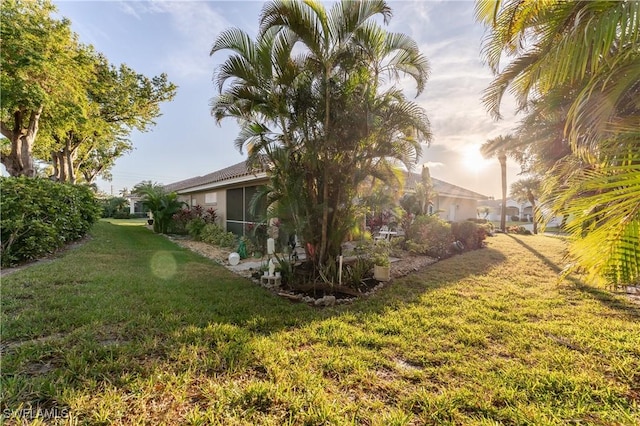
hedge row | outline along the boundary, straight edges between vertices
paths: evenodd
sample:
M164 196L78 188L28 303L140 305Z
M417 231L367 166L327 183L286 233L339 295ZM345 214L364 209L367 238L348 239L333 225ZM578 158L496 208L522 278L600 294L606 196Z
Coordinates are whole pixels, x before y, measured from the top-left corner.
M83 237L100 216L101 210L90 187L58 183L43 179L3 177L0 180L1 195L0 200L0 209L1 213L0 226L1 237L0 258L1 265L5 267L28 260L37 259L55 251L67 243Z

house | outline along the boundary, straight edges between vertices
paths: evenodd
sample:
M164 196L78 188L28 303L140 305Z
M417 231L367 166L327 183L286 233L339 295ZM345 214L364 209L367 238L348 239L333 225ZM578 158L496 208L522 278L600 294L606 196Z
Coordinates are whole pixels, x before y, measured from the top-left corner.
M229 231L242 236L247 224L253 223L255 218L251 215L249 207L252 198L262 185L269 183L268 170L266 164L261 171L249 171L244 161L228 167L203 176L194 177L164 186L166 191L178 193L180 200L191 206L199 205L205 208L215 208L221 224ZM477 202L483 200L487 201L488 197L446 182L432 178L434 189L438 194L433 206L434 211L438 212L443 219L452 221L477 217ZM409 173L405 183L405 190L410 191L415 190L415 186L420 180L420 174Z
M164 186L167 192L177 192L180 201L184 201L190 206L200 205L206 209L211 208L216 209L220 223L225 229L238 235L243 235L246 225L255 222L250 212L250 201L261 185L265 185L269 180L266 169L257 172L249 170L244 161L203 176L198 176Z
M517 217L517 220L525 222L532 222L534 215L532 205L528 201L521 203L511 198L507 198L506 203L506 220L511 221ZM501 212L502 200L487 200L479 202L478 208L488 207L489 209L486 218L488 221L499 222L501 217ZM545 222L547 226L559 226L562 222L562 217L547 217ZM481 218L485 218L483 214L479 214ZM538 207L541 205L536 201Z
M433 186L433 190L436 194L435 198L429 208L430 213L437 212L441 219L452 222L465 220L477 217L477 213L478 203L489 199L489 197L435 178L431 177L431 181ZM422 181L421 173L407 173L405 183L405 192L415 192L416 185Z
M518 220L527 220L533 216L531 204L527 202L523 203L520 203L513 199L507 197L506 204L506 217L509 222L513 218L518 217ZM502 206L502 200L487 200L478 204L478 208L488 207L488 214L486 219L490 221L500 221ZM485 218L483 213L480 217Z

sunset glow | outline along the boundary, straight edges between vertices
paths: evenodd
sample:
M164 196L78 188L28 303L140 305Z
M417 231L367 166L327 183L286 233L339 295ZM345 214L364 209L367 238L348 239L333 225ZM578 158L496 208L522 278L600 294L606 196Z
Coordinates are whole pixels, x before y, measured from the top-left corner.
M480 152L479 146L469 146L462 155L462 164L465 170L473 172L478 172L482 171L492 164L492 159L485 159Z

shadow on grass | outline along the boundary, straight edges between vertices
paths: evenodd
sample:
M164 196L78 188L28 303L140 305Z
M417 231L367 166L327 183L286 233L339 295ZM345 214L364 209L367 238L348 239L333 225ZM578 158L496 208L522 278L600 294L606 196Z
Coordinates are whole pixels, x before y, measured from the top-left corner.
M636 305L629 301L622 299L603 289L596 288L588 285L581 280L573 276L567 276L562 279L570 282L580 291L588 294L610 308L623 312L633 318L640 318L640 311ZM523 247L540 260L551 269L558 274L562 273L563 269L558 265L543 254L520 239L508 234L504 234Z
M352 304L323 309L288 301L233 273L206 258L176 246L173 242L153 234L146 227L100 222L93 233L94 237L89 243L55 262L26 270L3 282L3 311L8 317L2 330L3 340L14 346L3 357L3 385L7 399L2 408L14 408L21 403L29 403L44 407L56 406L57 388L83 389L88 381L106 382L123 388L132 376L146 378L156 374L162 365L170 365L178 371L193 369L208 374L219 374L243 368L256 369L255 346L261 337L305 326L316 321L355 315L379 314L409 303L416 303L423 294L455 283L470 276L483 274L506 259L498 250L488 248L454 256L394 282L375 295ZM154 258L158 262L154 273Z

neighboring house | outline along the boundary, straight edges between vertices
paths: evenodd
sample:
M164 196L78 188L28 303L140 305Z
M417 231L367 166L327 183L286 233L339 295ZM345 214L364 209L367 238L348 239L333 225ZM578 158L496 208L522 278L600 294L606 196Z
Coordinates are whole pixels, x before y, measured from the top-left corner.
M448 221L459 221L476 218L477 214L478 203L489 199L489 197L435 178L431 177L433 187L433 191L436 195L432 203L429 207L429 213L437 212L441 219ZM416 185L422 181L421 174L417 173L408 173L406 177L404 192L415 192Z
M253 195L257 192L259 187L268 182L268 170L266 166L260 172L249 172L244 161L231 166L203 176L199 176L174 183L165 186L165 190L171 192L175 191L179 195L179 199L191 206L199 205L205 208L215 208L217 212L220 222L227 230L239 235L243 234L246 224L253 223L254 219L249 211L249 205ZM444 220L459 221L477 217L477 201L487 200L488 197L446 182L431 178L437 196L433 204L433 211L438 212ZM405 185L405 191L412 192L421 178L421 174L409 173Z
M516 216L521 219L526 220L533 216L531 204L529 202L521 203L509 198L506 201L506 215L507 221L510 221L512 216ZM502 200L494 200L485 201L478 204L478 207L489 207L489 215L485 218L491 221L500 221ZM480 216L484 219L484 214Z
M145 209L143 205L142 198L143 197L135 195L129 194L124 197L128 200L130 215L140 215L145 213Z

